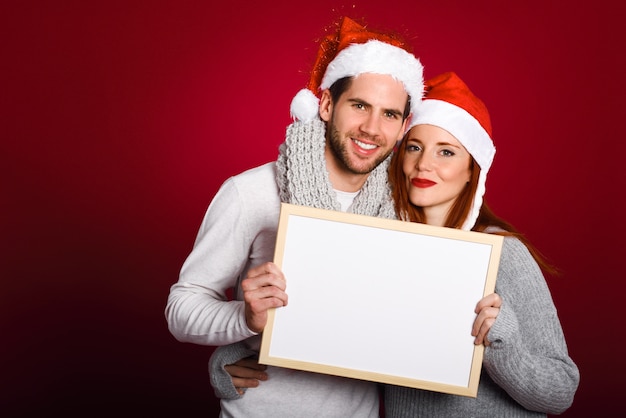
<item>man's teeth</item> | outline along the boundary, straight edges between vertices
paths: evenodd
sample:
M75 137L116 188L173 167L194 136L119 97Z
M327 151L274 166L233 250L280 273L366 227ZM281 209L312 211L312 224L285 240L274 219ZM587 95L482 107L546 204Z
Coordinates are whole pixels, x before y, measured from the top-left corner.
M354 138L354 142L360 147L366 150L371 150L376 148L377 146L373 144L367 144L355 139Z

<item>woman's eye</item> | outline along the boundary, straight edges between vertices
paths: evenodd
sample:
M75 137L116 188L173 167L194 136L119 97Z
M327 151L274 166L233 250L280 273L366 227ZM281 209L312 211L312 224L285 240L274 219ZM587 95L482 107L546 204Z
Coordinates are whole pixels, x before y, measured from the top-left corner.
M447 157L450 156L454 156L455 154L455 153L449 150L442 150L442 155L447 156Z

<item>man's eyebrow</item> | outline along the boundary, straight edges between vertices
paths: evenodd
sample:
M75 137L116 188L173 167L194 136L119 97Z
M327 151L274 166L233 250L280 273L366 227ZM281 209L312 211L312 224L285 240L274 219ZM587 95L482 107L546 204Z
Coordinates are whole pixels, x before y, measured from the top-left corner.
M363 105L367 107L371 107L371 104L370 104L364 100L357 98L348 98L347 101L353 103L355 103Z
M403 112L400 111L396 109L386 109L385 111L390 113L396 116L401 117L403 116Z

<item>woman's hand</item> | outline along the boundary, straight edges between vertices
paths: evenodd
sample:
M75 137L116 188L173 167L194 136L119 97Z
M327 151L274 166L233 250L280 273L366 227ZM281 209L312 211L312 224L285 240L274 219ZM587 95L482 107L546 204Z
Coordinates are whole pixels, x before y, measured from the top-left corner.
M258 363L256 359L252 357L248 357L230 365L224 366L224 369L228 372L232 379L233 384L240 395L244 395L244 389L253 388L258 387L260 381L265 381L269 378L265 371L267 366Z
M479 301L475 309L476 317L473 326L471 335L475 337L474 345L484 344L486 346L490 346L490 341L486 338L489 331L500 311L500 307L502 306L502 300L498 294L494 293L486 296Z

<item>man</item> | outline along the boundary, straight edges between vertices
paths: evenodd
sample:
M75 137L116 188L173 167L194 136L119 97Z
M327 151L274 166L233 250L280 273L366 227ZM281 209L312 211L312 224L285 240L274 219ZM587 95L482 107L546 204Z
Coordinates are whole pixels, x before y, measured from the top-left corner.
M344 19L337 34L330 35L322 41L308 88L299 92L292 102L291 113L295 120L288 128L285 142L281 145L278 160L247 171L229 179L223 184L208 208L192 251L182 268L179 280L171 289L166 309L170 332L180 341L219 346L236 343L219 361L222 366L258 351L261 333L266 323L268 309L284 306L288 303L285 278L279 268L272 263L281 202L390 218L395 217L387 181L387 168L390 154L406 130L408 119L419 103L423 93L423 69L418 59L404 49L404 44L392 36L370 31L349 19ZM221 400L222 416L323 417L377 417L379 407L376 383L274 367L267 370L270 378L260 387L242 397L235 394ZM228 301L226 295L229 288L235 289L235 300ZM230 385L230 376L213 373L211 379L227 379Z

